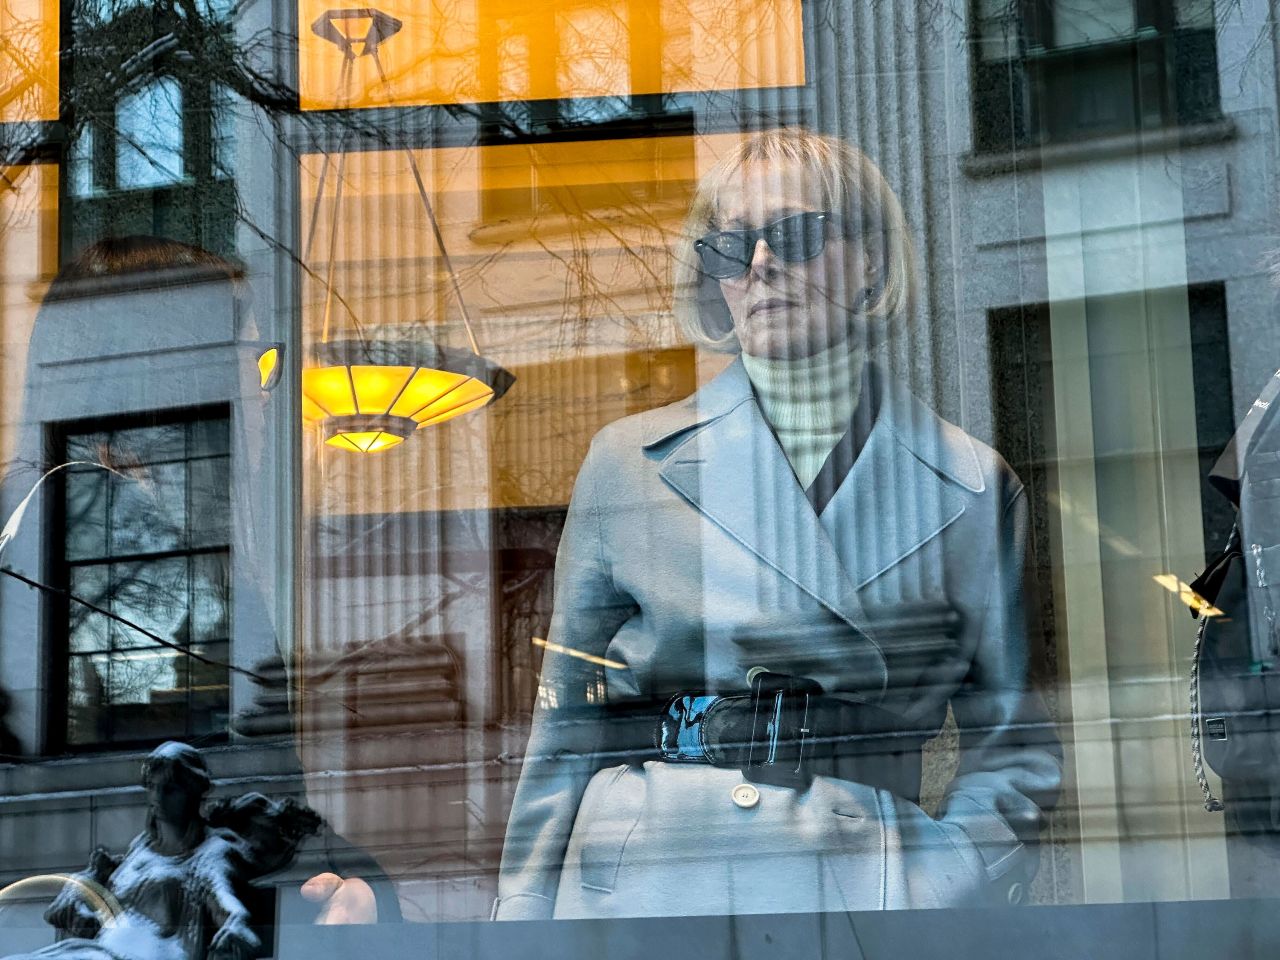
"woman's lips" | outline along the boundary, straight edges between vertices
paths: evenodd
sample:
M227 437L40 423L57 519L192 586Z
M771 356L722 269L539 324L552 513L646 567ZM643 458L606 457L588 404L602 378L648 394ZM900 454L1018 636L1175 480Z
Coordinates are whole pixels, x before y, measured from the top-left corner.
M765 300L759 301L752 305L748 312L748 316L753 316L758 313L768 311L786 309L795 306L794 301L778 298L770 298Z

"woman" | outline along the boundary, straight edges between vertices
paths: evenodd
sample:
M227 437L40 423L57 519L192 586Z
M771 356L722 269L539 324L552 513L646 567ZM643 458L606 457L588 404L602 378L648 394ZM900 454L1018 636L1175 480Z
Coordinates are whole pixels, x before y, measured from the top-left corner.
M696 343L742 354L725 372L683 402L616 422L598 434L578 476L557 563L555 608L533 729L507 832L496 918L582 917L846 910L1020 901L1034 866L1037 831L1060 786L1061 752L1029 677L1027 506L1020 482L995 453L938 417L866 361L867 352L910 313L914 260L900 204L872 162L839 140L798 130L756 135L721 160L698 187L677 272L678 303ZM936 818L920 808L922 746L941 729L950 707L959 726L960 757Z

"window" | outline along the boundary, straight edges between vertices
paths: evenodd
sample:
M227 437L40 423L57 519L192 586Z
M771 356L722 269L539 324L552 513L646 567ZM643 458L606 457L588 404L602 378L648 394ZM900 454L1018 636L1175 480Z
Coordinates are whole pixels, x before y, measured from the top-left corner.
M57 535L62 579L70 597L55 618L55 638L66 640L65 715L65 725L57 738L70 748L158 740L169 737L206 738L223 735L227 728L230 579L229 420L224 411L189 419L130 426L102 426L66 432L61 447L72 466L64 471L61 530Z
M171 9L152 10L149 4L99 1L75 6L70 27L76 39L76 55L67 97L72 136L66 154L67 177L64 252L71 253L106 235L126 233L165 236L226 254L234 248L235 202L232 166L234 99L227 87L195 64L188 48L200 43L214 50L225 41L224 4L199 4L191 15L180 17Z
M1218 69L1212 0L976 0L973 31L975 148L981 151L1009 149L1203 122L1219 117Z

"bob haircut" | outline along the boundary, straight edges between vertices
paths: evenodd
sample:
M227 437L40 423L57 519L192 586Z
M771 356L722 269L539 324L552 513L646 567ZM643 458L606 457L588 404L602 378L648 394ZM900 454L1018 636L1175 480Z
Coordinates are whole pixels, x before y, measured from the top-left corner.
M770 161L797 164L816 187L825 208L842 216L846 238L878 241L870 247L879 253L878 283L872 290L863 314L881 334L892 319L909 316L914 306L916 268L914 249L900 201L877 166L859 150L840 139L795 128L763 132L745 139L717 162L699 183L677 247L673 271L673 313L685 336L697 346L732 354L741 350L718 281L704 274L693 242L716 229L721 192L747 164Z

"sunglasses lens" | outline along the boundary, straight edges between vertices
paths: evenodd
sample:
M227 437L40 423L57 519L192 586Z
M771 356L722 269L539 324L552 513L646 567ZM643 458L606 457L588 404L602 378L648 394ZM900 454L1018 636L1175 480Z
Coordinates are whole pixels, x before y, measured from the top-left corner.
M762 236L776 257L785 262L800 262L812 259L823 252L826 240L825 221L829 214L810 212L779 219L758 231L723 231L708 235L697 242L696 246L701 258L704 273L713 279L728 279L738 277L746 272L754 255L757 239Z
M720 232L703 239L698 245L704 272L709 276L716 279L726 279L739 276L747 270L751 257L751 248L750 239L742 233L728 232Z
M825 229L823 218L815 214L807 213L784 218L768 226L766 230L766 241L779 259L788 262L800 262L809 260L821 254L825 246Z

